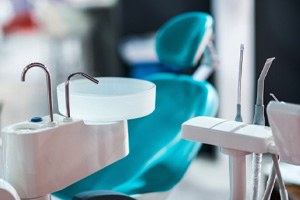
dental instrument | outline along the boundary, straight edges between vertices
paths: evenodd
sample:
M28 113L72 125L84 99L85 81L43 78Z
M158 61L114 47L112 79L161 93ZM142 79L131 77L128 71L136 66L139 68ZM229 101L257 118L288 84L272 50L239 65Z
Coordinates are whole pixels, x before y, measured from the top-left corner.
M241 89L242 73L243 56L244 48L244 44L241 44L240 47L240 53L239 70L238 86L238 90L237 95L238 93L237 102L237 108L235 120L236 121L242 122L243 121L241 113Z
M245 199L246 191L246 155L250 153L229 149L223 148L222 147L221 152L228 155L229 157L229 161L230 183L230 199L236 200ZM243 56L244 48L244 44L241 44L240 47L239 73L238 79L237 96L237 109L235 119L235 121L240 122L242 122L241 107L241 90L242 72Z
M25 82L25 78L27 71L33 67L38 67L44 70L46 74L47 87L48 93L48 109L50 117L50 121L49 125L53 125L54 121L53 114L53 109L52 96L51 79L51 75L47 67L44 65L40 63L32 63L28 65L23 69L21 76L21 81Z
M261 125L265 125L264 108L264 101L263 103L264 97L263 99L264 91L264 81L275 57L271 58L269 58L267 59L257 82L257 94L256 99L255 110L253 120L253 124Z
M68 119L71 118L70 113L70 106L69 95L70 97L69 92L69 83L71 78L76 75L80 75L97 84L100 82L98 80L94 78L89 75L82 72L75 72L77 73L73 73L69 75L65 84L65 91L66 107L67 112L66 114Z
M257 92L255 108L253 120L253 124L258 125L265 125L264 108L263 98L264 92L264 81L267 74L275 57L267 59L257 82ZM262 154L253 153L253 157L252 164L253 172L252 181L253 179L252 186L253 191L252 194L252 200L257 200L259 197L259 186L260 182L261 170Z

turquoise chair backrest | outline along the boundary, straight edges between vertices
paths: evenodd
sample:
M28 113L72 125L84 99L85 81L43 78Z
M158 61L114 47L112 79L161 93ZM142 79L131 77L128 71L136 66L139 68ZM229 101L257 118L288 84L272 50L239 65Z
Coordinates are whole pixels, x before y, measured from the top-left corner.
M210 39L212 33L213 23L213 18L209 14L200 12L189 12L177 16L168 21L161 27L157 33L156 40L156 52L160 62L172 66L174 66L176 70L194 67L199 61L202 51L199 52L200 48L203 51Z
M167 191L177 184L184 174L193 159L196 155L201 145L190 141L182 140L180 132L182 123L193 117L202 115L209 116L215 116L218 106L218 97L214 87L207 82L198 82L194 80L189 76L184 75L162 74L157 74L147 78L156 84L157 90L156 108L154 112L148 116L138 119L128 121L129 135L129 146L130 152L128 156L76 183L53 195L66 200L70 199L76 194L81 192L93 190L112 190L124 193L128 195L162 191Z

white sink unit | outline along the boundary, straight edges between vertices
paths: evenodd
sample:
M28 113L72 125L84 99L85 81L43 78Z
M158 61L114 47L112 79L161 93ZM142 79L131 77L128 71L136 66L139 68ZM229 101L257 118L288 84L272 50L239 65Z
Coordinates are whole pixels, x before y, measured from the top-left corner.
M54 119L57 125L53 127L48 126L49 117L44 117L42 121L37 123L27 121L16 124L3 129L5 136L6 165L5 172L5 179L15 188L22 199L32 199L44 196L58 190L62 189L75 182L87 176L124 157L128 154L128 142L127 121L114 122L106 124L91 125L87 125L81 120L74 120L65 122L65 117L54 115Z
M127 120L145 116L151 113L155 108L155 98L156 88L153 83L146 81L128 78L97 78L99 85L92 84L85 79L70 81L70 96L69 103L72 117L65 117L66 111L65 90L64 83L58 86L57 91L59 110L62 115L55 114L51 118L51 111L49 116L14 124L3 129L5 157L5 180L15 188L21 199L49 200L51 193L60 190L85 177L124 157L129 153Z

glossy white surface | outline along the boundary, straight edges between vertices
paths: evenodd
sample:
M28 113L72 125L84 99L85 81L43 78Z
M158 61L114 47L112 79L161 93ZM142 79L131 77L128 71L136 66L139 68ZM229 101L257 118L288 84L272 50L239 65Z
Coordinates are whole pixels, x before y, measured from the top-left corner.
M5 172L6 180L14 186L21 198L37 198L64 188L73 183L93 173L122 158L128 154L128 144L127 121L122 121L103 124L86 125L82 120L73 120L66 123L63 116L55 115L54 119L56 123L55 127L48 126L49 118L44 116L43 122L35 123L26 121L21 123L12 125L3 129L5 137L6 145L5 149L6 163Z
M9 183L2 179L0 179L0 199L3 200L20 200L20 198L17 193L16 191Z
M95 78L100 81L98 85L84 79L70 81L70 103L71 117L82 119L85 121L102 122L117 121L137 118L145 116L154 111L155 107L155 97L156 87L152 82L136 79L126 78L103 77L105 78ZM66 114L65 92L65 84L63 83L57 87L58 105L60 113L64 115Z
M299 149L300 143L300 105L285 103L276 102L272 101L272 102L268 104L267 111L268 116L270 124L273 134L275 143L279 152L281 160L291 164L300 165L300 153Z
M182 126L182 137L186 139L218 146L226 148L238 150L247 152L264 153L269 152L269 145L273 142L271 129L269 127L254 125L249 125L244 123L233 121L227 121L222 119L210 117L197 117L192 119L185 122Z

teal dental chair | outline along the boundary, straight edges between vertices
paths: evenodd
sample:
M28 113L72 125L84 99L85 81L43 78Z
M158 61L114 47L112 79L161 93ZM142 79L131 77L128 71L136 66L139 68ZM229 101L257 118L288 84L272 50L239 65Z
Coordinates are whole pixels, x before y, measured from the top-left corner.
M200 148L199 144L181 139L180 130L183 122L193 117L202 115L209 116L215 116L218 105L218 98L215 89L207 82L198 82L185 75L161 74L150 76L148 79L156 84L157 88L157 102L155 111L150 115L140 119L132 120L128 122L129 136L129 155L123 159L84 179L54 194L54 196L67 200L81 192L97 190L111 190L121 192L130 195L167 191L174 187L181 179Z
M181 139L181 124L192 117L199 116L215 116L218 106L218 97L216 91L212 85L205 81L198 81L187 75L166 74L155 74L148 77L146 79L155 83L157 88L156 95L156 108L154 112L148 116L138 119L128 121L129 139L129 155L113 164L66 188L53 194L57 198L65 200L73 199L76 200L92 200L121 199L119 200L134 199L131 195L145 195L151 193L156 193L169 191L180 181L202 145ZM115 192L108 192L107 190Z

